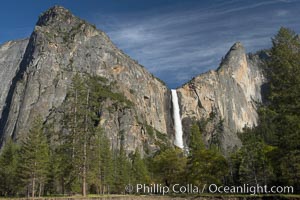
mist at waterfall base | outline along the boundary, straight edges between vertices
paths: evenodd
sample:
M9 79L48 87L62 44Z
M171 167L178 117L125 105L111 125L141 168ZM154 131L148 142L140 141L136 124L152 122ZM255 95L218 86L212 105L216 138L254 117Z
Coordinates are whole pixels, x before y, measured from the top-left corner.
M173 111L173 115L175 131L175 138L174 145L182 149L184 148L183 141L183 137L182 139L183 134L182 125L180 114L180 110L178 100L177 91L174 89L171 90L172 97Z

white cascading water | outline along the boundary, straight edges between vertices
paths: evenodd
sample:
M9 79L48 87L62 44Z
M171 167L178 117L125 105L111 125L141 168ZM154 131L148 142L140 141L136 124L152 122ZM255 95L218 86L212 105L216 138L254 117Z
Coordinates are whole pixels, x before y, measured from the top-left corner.
M174 143L177 147L182 148L184 148L182 136L183 136L182 125L180 114L180 110L178 100L177 91L173 89L171 90L172 96L173 110L173 114L175 130L175 139Z

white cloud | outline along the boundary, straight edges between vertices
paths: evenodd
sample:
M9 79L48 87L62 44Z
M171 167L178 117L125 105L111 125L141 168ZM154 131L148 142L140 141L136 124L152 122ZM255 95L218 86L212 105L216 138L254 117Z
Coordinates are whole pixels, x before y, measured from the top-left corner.
M276 16L280 17L285 16L289 14L289 11L285 10L280 10L276 11Z
M134 13L127 15L106 17L107 22L102 24L98 24L99 27L103 27L116 45L142 64L153 73L165 81L170 87L175 87L184 83L194 76L210 69L216 69L221 59L234 42L241 41L248 51L256 51L262 48L266 48L271 45L270 39L276 32L280 26L299 27L297 22L299 17L298 10L299 6L294 5L290 6L291 1L253 1L237 1L233 0L207 6L197 6L186 9L175 7L168 7L163 13L162 10L158 12L152 10ZM291 15L292 12L297 13L298 17ZM274 7L279 8L275 12Z

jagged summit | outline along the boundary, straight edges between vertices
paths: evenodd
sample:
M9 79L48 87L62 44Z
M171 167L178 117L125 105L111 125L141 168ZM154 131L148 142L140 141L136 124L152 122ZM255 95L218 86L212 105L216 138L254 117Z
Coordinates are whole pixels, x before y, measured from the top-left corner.
M63 20L69 20L72 18L76 18L70 11L65 8L61 6L55 6L42 13L40 16L37 23L38 26L43 26L48 25L52 23L57 21L59 22L63 22Z
M103 31L96 28L96 26L74 15L67 9L61 6L54 6L41 14L36 24L35 30L46 33L46 35L55 40L59 37L68 38L72 40L77 33L82 33L87 35L93 32L95 34L101 34L108 39L108 37Z
M231 46L230 50L244 50L244 47L242 43L241 42L237 42L235 43L234 43L232 47Z
M222 139L221 144L223 149L231 149L242 144L235 132L241 132L245 126L250 127L254 126L257 122L256 102L262 102L262 94L261 87L264 83L265 80L260 66L262 62L257 55L247 56L245 49L241 42L236 42L229 50L217 70L213 70L195 77L191 82L189 82L178 89L179 96L182 96L181 101L182 122L187 125L190 119L204 119L209 117L211 113L214 113L215 118L211 118L205 128L205 132L207 132L207 140L211 140L208 135L212 136L219 133L214 132L219 128L216 128L216 124L222 124ZM186 131L183 135L189 135ZM189 128L184 127L184 131Z
M233 45L227 53L224 60L228 60L240 58L240 57L245 55L246 54L245 49L241 42L237 42L233 44Z
M52 7L45 11L41 16L46 13L52 13L63 14L67 14L65 13L71 14L71 12L67 9L62 6L58 5L56 5Z
M52 123L54 119L58 120L55 124L57 131L64 130L59 120L64 109L66 97L73 78L77 73L93 76L98 76L107 80L106 84L114 88L112 92L119 94L132 103L132 107L115 109L115 100L111 99L101 102L101 126L111 139L113 148L118 148L120 133L123 134L127 150L134 151L137 147L141 149L146 145L154 149L158 147L152 139L147 140L148 145L144 143L147 133L145 126L147 125L164 134L170 133L171 116L169 100L170 96L169 90L151 74L114 45L106 34L89 23L75 16L68 10L60 6L54 6L40 16L28 43L25 53L19 53L6 51L0 54L0 58L9 54L16 55L17 58L6 59L0 60L0 71L6 72L3 68L7 65L4 61L21 60L21 64L13 62L15 71L10 71L2 75L8 77L0 103L0 111L4 110L0 120L0 140L10 137L16 139L27 133L34 119L39 115L46 123ZM119 97L116 101L121 101Z
M81 37L89 37L97 35L101 35L106 42L103 43L103 45L110 45L111 41L107 35L103 31L96 28L96 26L74 15L67 9L61 6L54 6L41 14L37 22L35 27L33 36L36 37L35 35L40 35L39 39L43 40L46 38L53 43L62 43L69 44L84 39Z
M223 69L229 69L234 70L240 66L239 63L246 58L246 52L244 47L241 42L237 42L233 44L233 45L227 53L225 57L223 58L219 67L217 70L218 71L219 71Z

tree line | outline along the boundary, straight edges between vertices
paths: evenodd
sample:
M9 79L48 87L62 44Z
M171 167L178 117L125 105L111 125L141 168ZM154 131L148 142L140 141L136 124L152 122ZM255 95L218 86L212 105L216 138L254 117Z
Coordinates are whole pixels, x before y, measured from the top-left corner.
M174 184L194 184L200 186L206 184L229 185L240 185L244 184L255 185L292 185L296 193L300 191L299 185L300 175L300 132L300 41L299 36L289 29L281 28L272 40L273 44L264 70L269 81L269 86L266 103L259 107L259 122L257 126L251 129L247 128L240 135L243 146L230 153L225 157L218 146L214 144L208 145L204 143L201 128L201 122L196 122L190 127L189 153L185 153L180 149L166 145L162 145L160 150L153 155L143 155L138 149L130 155L126 153L124 147L124 136L121 134L119 150L111 147L110 140L100 127L99 122L101 107L101 102L108 98L114 101L117 108L125 109L133 105L122 94L112 92L111 85L105 84L106 80L99 77L84 77L77 74L73 80L65 101L61 122L64 132L55 132L53 124L44 124L40 117L35 120L29 132L17 144L8 139L0 155L0 196L40 196L60 194L72 195L81 193L84 197L88 194L125 194L125 185L141 183L143 184L160 183L170 186Z
M272 39L272 48L267 52L270 54L265 67L265 74L268 79L268 92L266 96L266 102L259 109L259 119L258 126L252 129L247 128L239 135L243 143L242 148L232 154L229 158L233 184L247 183L252 184L290 186L294 186L294 193L300 193L300 37L292 30L282 27Z
M101 77L92 77L92 76L76 74L73 79L65 101L62 108L63 112L59 123L62 127L63 131L55 131L55 127L56 121L51 123L45 123L39 116L35 119L28 133L21 136L17 144L8 138L0 156L0 196L29 196L33 197L37 196L59 194L81 194L85 196L89 193L99 194L118 193L124 193L125 184L149 179L146 170L145 164L138 149L130 155L130 160L127 156L124 147L124 138L121 137L120 148L116 150L111 148L110 140L99 125L102 102L108 98L112 101L117 108L124 109L132 106L132 103L126 99L123 95L113 92L112 84L106 84L107 80Z

